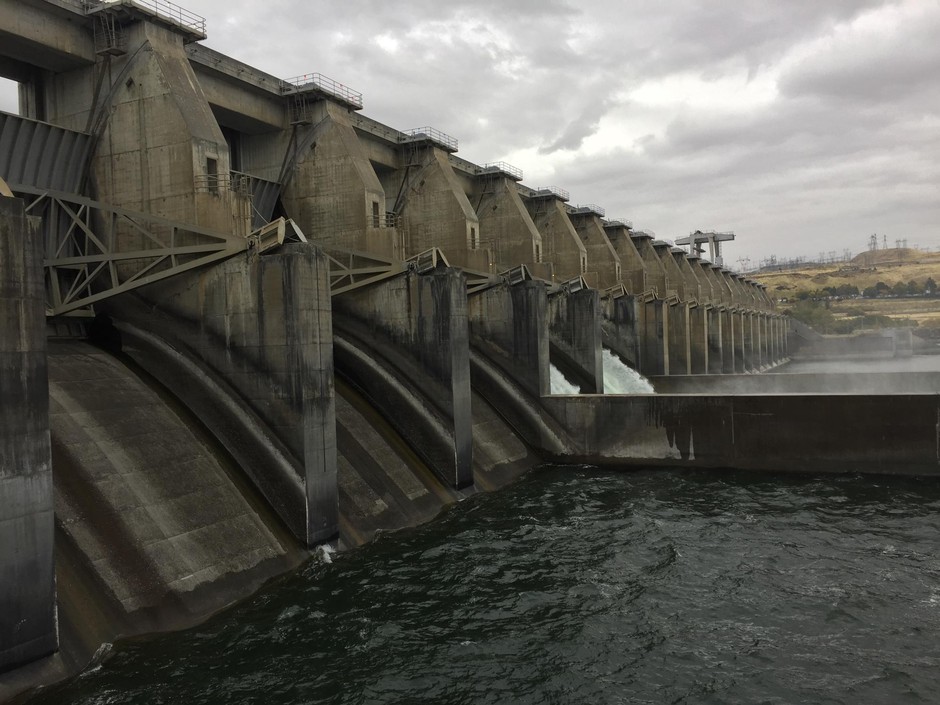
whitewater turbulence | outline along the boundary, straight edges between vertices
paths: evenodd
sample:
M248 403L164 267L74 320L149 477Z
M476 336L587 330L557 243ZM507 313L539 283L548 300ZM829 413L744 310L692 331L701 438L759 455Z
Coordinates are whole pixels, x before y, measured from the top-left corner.
M604 394L650 394L656 392L648 380L637 372L622 362L618 356L608 349L603 348ZM553 392L554 390L554 378L553 380Z
M570 382L559 369L550 364L550 388L551 394L569 395L576 394L580 394L580 387Z

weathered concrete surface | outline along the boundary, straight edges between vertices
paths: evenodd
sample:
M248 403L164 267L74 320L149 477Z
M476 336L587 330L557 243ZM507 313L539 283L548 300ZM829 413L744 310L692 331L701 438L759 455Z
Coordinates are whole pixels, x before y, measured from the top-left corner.
M551 360L570 378L576 380L586 393L602 393L604 389L602 347L602 313L597 289L582 289L572 293L561 287L558 291L550 293L548 312Z
M587 252L567 215L564 201L553 195L546 195L536 197L524 198L524 203L541 236L543 245L543 259L554 264L554 271L557 283L564 282L587 273L588 267Z
M282 571L291 546L268 528L234 485L222 461L189 424L191 418L179 416L133 372L106 353L82 343L53 343L50 354L50 384L52 437L56 469L56 514L60 526L104 583L124 614L180 609L187 617L204 613L224 605L206 587L228 577L250 572L267 561L274 561L273 570L260 569L265 578ZM160 628L162 617L141 617L146 631Z
M651 379L658 392L665 394L813 394L868 395L916 394L940 391L940 372L901 372L841 374L767 372L759 375L750 374L659 377Z
M570 432L571 444L565 458L601 464L667 464L673 466L720 467L777 471L834 472L940 475L937 420L940 409L940 398L937 394L847 395L798 394L774 396L605 396L547 397L542 401L551 415Z
M282 196L285 209L310 238L321 244L367 252L395 259L405 258L397 228L386 226L386 195L358 137L350 122L348 110L327 101L321 101L308 109L312 125L298 127L298 141L292 148L299 154Z
M630 235L632 230L626 225L613 222L604 225L604 229L610 242L621 261L621 280L628 293L636 295L642 294L647 288L644 263Z
M205 420L211 429L232 451L238 461L299 538L310 545L326 540L338 532L331 306L326 258L314 246L293 244L260 257L235 258L206 271L173 279L145 290L148 300L160 302L145 311L125 300L112 304L116 317L150 331L179 352L175 355L197 362L201 370L186 376L154 368L153 373ZM229 412L217 426L223 399L229 397L265 427L284 451L264 456L289 460L257 465L258 451L244 432L253 422L238 423L239 411ZM212 384L213 394L204 394L205 386L186 382L202 377Z
M373 403L445 482L458 489L473 483L469 359L469 338L465 276L456 269L440 268L428 274L407 273L376 285L349 292L334 299L334 327L346 340L337 347L337 368Z
M475 197L473 204L478 217L483 238L493 253L496 272L501 272L521 264L541 264L544 251L541 235L526 208L512 179L499 175L484 175L477 178L474 183Z
M56 564L61 642L58 653L5 674L0 683L0 702L28 688L62 679L84 668L102 643L137 634L189 627L257 589L266 580L296 566L308 556L234 468L223 447L201 433L198 421L161 391L150 387L138 370L86 343L51 343L49 355L53 460L55 466Z
M539 457L521 439L536 447L541 437L558 436L558 430L542 430L538 404L539 397L550 393L548 310L547 285L541 281L523 281L514 285L502 284L471 295L468 304L472 350L471 355L474 478L476 487L488 491L506 484L540 462Z
M251 221L247 195L238 195L228 187L230 160L227 143L190 65L180 33L150 22L137 22L127 27L127 54L112 60L111 73L120 82L101 91L106 102L100 114L107 118L91 165L98 200L114 205L226 232L247 233ZM75 129L88 129L95 78L93 68L56 75L54 83L56 113L49 114L51 122ZM119 243L131 249L146 243L141 234L129 229L120 231Z
M42 259L42 242L36 226L25 216L23 201L0 196L0 577L0 672L51 653L57 646L53 565L53 506L49 432L47 370Z
M491 271L492 254L483 240L479 221L448 159L445 151L429 143L416 143L402 146L404 167L393 172L383 172L380 176L386 194L398 194L391 209L402 216L406 255L411 256L433 247L440 247L452 265L483 271Z
M95 59L93 36L85 29L82 15L75 11L58 8L50 4L41 5L23 0L0 0L0 55L30 66L40 67L47 70L60 71L77 66L87 66L93 64Z
M667 303L659 299L651 298L640 302L639 307L640 364L638 370L646 377L669 374L669 338L668 331L671 306Z
M363 396L340 380L337 385L337 437L340 450L338 461L340 523L340 547L345 548L361 545L372 539L378 531L390 531L423 523L435 517L443 509L459 500L459 494L443 484L435 474L426 467L388 423L382 419Z
M599 216L590 212L588 213L568 213L569 218L585 249L587 256L587 264L586 279L599 289L606 289L621 283L622 275L622 267L620 257L609 240Z
M512 376L521 387L537 397L550 393L549 365L548 300L546 283L538 281L524 281L514 285L502 284L468 296L468 312L471 343Z
M644 305L643 300L631 295L615 297L607 297L600 301L603 309L602 332L604 345L614 351L632 367L636 369L642 369L641 354L642 309Z

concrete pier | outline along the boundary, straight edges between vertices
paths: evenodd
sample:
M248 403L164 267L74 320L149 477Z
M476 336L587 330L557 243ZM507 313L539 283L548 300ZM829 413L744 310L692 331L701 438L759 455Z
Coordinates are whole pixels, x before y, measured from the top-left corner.
M57 634L53 561L53 499L49 428L49 403L44 309L43 246L37 227L26 217L22 200L0 196L0 570L0 672L51 653L57 648Z
M472 463L468 315L465 277L457 269L439 268L425 274L410 272L372 287L356 290L336 298L334 327L364 353L385 363L384 369L370 364L344 344L338 366L424 459L446 483L455 488L465 487L473 482Z
M337 534L336 455L331 304L326 258L312 245L292 245L262 256L232 259L217 267L188 277L179 277L148 289L146 295L159 303L145 309L120 300L112 304L115 317L153 334L179 352L167 352L153 373L206 419L211 430L214 420L229 417L214 430L298 537L311 546ZM267 443L255 444L252 428L261 423L260 435L273 434L281 451L270 450ZM200 389L199 378L220 392L210 394ZM192 372L181 368L175 361L192 361ZM258 463L258 453L263 453L266 460Z
M599 294L596 289L581 289L577 291L570 291L564 287L549 294L549 325L552 361L581 385L584 393L603 393L602 316Z

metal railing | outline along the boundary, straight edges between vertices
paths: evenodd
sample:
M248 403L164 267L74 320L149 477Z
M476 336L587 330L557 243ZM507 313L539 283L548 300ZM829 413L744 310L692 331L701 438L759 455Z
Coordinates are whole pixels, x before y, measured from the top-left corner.
M450 267L449 263L441 250L435 247L413 256L407 259L408 266L418 273L424 273L435 269L438 265L446 267Z
M214 174L204 173L202 174L196 174L194 178L194 190L198 193L210 193L217 194L223 191L228 191L233 189L233 178L228 174Z
M570 200L570 194L567 190L554 186L543 187L541 186L536 188L536 195L542 196L543 195L553 195L559 197L561 200L566 201Z
M625 227L629 229L633 229L633 224L631 220L626 219L622 218L612 218L614 219L609 219L605 226L606 227Z
M572 209L572 213L584 214L587 213L593 213L603 217L606 215L606 210L603 208L595 204L579 204Z
M92 10L109 5L121 5L132 6L149 11L159 17L175 23L184 28L205 36L206 32L206 22L205 18L167 0L83 0L83 6L86 13Z
M523 171L516 167L505 162L499 161L501 162L489 163L484 164L482 168L483 173L494 173L501 172L509 175L515 179L520 181L523 180Z
M310 73L290 78L285 81L293 90L315 89L338 98L360 109L363 108L362 93L354 90L347 86L319 73Z
M438 144L450 150L454 151L458 151L458 140L437 129L431 127L425 126L404 131L404 136L403 142L417 141L426 139Z

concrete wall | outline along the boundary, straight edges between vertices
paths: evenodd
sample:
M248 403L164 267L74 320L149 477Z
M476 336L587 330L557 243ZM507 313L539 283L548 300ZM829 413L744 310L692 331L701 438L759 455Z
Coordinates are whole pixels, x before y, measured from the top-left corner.
M51 653L57 646L53 560L53 504L48 412L49 408L45 330L42 243L37 227L26 218L22 201L0 196L0 570L0 671Z
M628 292L635 295L645 292L647 288L644 263L630 235L632 231L625 225L608 224L603 227L614 250L620 259L621 265L621 280Z
M502 175L483 175L475 180L473 205L478 216L484 245L493 251L496 272L502 272L520 264L537 264L542 262L544 250L542 239L518 192L514 181Z
M145 310L115 301L115 315L154 333L201 365L202 371L226 389L271 431L288 459L287 465L240 463L295 533L309 545L322 541L337 533L336 468L331 306L327 260L313 245L292 245L249 260L239 257L202 272L149 287L142 294L154 305ZM219 413L206 406L211 400L180 386L181 377L173 375L163 381L210 424ZM254 455L239 433L224 439L237 459Z
M635 234L631 237L644 265L647 288L654 292L656 296L662 299L667 297L667 291L669 287L665 269L662 261L655 251L652 244L652 238L644 234Z
M556 282L564 282L584 274L587 270L587 254L586 249L574 229L567 215L564 202L560 199L553 196L523 199L526 207L541 236L543 245L543 260L553 263Z
M401 146L403 168L390 172L383 172L381 176L384 189L393 205L390 209L400 214L405 235L405 254L411 256L433 247L441 248L451 265L484 271L492 271L492 252L485 251L479 221L449 160L445 151L429 143L414 143Z
M225 232L248 233L250 222L246 196L238 196L228 189L226 178L230 170L228 146L190 65L181 36L168 28L145 22L138 22L126 28L129 53L112 61L110 75L115 84L105 86L108 103L104 108L107 121L91 165L97 198L111 204ZM81 103L66 97L73 90L74 78L71 74L61 74L55 78L62 111ZM127 230L119 236L123 247L133 248L145 241L135 231ZM222 183L213 186L212 171L224 178ZM72 119L63 114L56 122L67 125ZM86 86L83 93L90 95L92 87Z
M483 290L468 297L468 311L470 338L472 344L512 377L514 381L536 398L550 393L549 365L548 302L546 284L540 281L523 281L515 285L503 284Z
M940 475L936 422L940 407L940 398L936 394L846 395L797 394L778 396L615 396L547 397L544 406L572 435L568 458L603 464L664 464L679 466L811 472L868 472L872 473Z
M607 236L599 216L593 213L569 213L568 215L585 249L587 256L587 270L585 278L594 286L600 289L606 289L621 283L622 273L620 258Z
M386 227L387 200L384 190L349 120L348 110L328 101L319 101L311 110L312 125L302 128L297 146L298 158L282 197L285 210L299 225L308 238L324 245L363 251L395 259L403 259L403 253L397 229Z
M642 369L641 357L643 321L642 311L645 306L644 301L636 296L626 295L617 297L607 297L600 301L603 309L602 332L604 345L614 351L634 369Z
M549 321L551 361L571 378L579 383L585 393L603 393L602 320L599 293L594 288L571 292L562 289L549 295Z
M373 286L351 291L334 300L334 326L349 341L343 345L343 357L337 356L338 368L383 415L447 484L459 488L473 483L472 466L468 315L465 277L456 269L438 269L429 274L408 273ZM382 363L370 363L365 356Z

